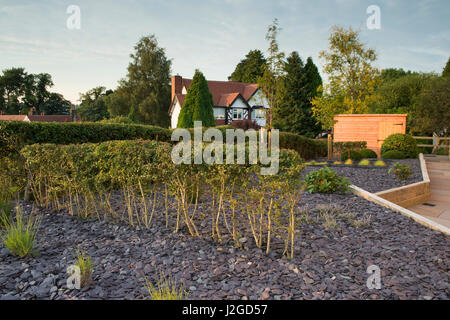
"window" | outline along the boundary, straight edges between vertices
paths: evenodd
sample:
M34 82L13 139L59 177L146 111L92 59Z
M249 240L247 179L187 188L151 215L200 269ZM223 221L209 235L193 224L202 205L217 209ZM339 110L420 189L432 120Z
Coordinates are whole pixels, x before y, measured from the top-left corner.
M213 111L214 111L214 115L215 119L220 119L218 120L225 119L225 110L222 108L214 108Z
M234 108L233 110L232 119L235 120L242 120L243 118L243 109Z
M265 119L265 110L261 108L262 109L256 109L255 112L255 119Z

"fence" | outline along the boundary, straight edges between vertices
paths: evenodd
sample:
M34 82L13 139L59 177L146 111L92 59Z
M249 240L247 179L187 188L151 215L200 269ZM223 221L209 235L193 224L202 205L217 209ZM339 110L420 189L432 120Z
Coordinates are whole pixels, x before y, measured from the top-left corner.
M413 136L414 139L419 140L431 140L436 141L436 143L430 144L418 144L418 147L432 147L432 154L436 151L438 147L441 148L445 148L449 150L448 155L450 160L450 137L427 137ZM447 145L443 144L440 144L441 141L446 142L447 140Z

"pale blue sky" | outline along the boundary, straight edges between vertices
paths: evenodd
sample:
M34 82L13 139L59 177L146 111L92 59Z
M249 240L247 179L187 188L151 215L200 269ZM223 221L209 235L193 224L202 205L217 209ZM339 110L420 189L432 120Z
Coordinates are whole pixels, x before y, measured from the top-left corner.
M131 50L142 35L155 34L168 57L173 59L172 73L191 78L197 67L211 80L226 80L236 65L249 50L257 48L266 51L265 33L273 18L277 17L282 28L279 38L280 48L288 54L295 49L304 59L311 55L321 71L322 61L318 60L318 52L327 48L330 29L334 24L361 29L361 40L377 50L379 58L376 64L380 68L395 67L427 72L441 72L450 54L450 1L446 0L369 0L283 0L275 1L233 0L176 0L116 0L112 1L96 0L0 0L0 69L22 66L30 73L48 72L52 75L55 85L51 90L61 93L76 104L79 94L99 85L114 89L119 79L125 76ZM369 5L378 5L381 10L381 30L368 30L366 26L366 10ZM78 5L81 10L81 30L69 30L66 26L67 15L66 10L69 5Z

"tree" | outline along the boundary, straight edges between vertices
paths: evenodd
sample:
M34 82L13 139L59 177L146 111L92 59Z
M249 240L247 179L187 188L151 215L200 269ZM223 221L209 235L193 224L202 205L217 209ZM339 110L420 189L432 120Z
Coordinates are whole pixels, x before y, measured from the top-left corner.
M164 49L159 47L155 35L150 35L141 38L134 48L134 53L130 55L132 60L129 64L127 77L119 81L119 85L111 97L106 100L108 109L113 116L127 116L139 122L166 127L169 125L168 108L170 104L170 98L171 92L170 85L171 81L170 76L171 60L167 59Z
M54 114L66 114L71 103L65 99L60 95L56 93L52 93L48 90L54 85L50 74L46 73L34 74L28 74L24 68L12 68L4 70L0 78L0 110L8 114L26 114L31 108L35 108L37 113Z
M397 69L398 68L388 68L382 70L380 75L381 79L381 83L385 83L387 82L394 81L402 77L415 74L416 75L420 73L409 71L411 70L406 71L401 68Z
M443 70L442 75L442 77L450 77L450 56L446 64L446 65Z
M328 84L318 91L324 93L314 98L312 102L313 106L313 113L322 124L323 128L331 128L334 123L334 115L341 113L366 113L375 97L375 89L379 81L379 73L377 69L372 67L371 63L376 60L376 52L372 49L366 49L364 45L359 40L359 31L355 31L351 27L347 30L341 27L333 26L331 34L329 38L330 46L328 50L320 52L319 57L325 60L324 72L328 74Z
M292 52L288 58L284 67L285 75L283 78L283 86L279 88L282 90L281 100L279 105L273 109L273 117L274 127L286 131L296 133L310 137L314 137L320 131L320 127L316 123L316 121L312 114L310 99L317 94L316 90L322 81L317 68L309 57L305 66L302 60L297 52Z
M259 78L258 83L260 88L270 107L269 109L266 109L266 127L270 130L272 126L272 110L277 109L285 90L283 87L282 78L284 75L284 60L285 54L279 50L277 39L278 34L281 30L278 25L278 20L274 19L271 25L269 25L265 38L269 43L267 63L262 77Z
M79 115L83 121L89 121L93 122L98 121L109 118L109 115L105 101L106 92L106 88L101 86L92 89L83 94L80 94L80 106L77 111Z
M420 74L416 73L414 74L406 75L398 78L395 80L384 82L377 88L378 100L372 104L372 112L377 113L385 113L390 114L401 113L405 113L409 114L408 121L412 119L414 110L413 106L415 97L417 97L430 79L437 75L424 73Z
M446 77L435 77L428 80L422 91L420 93L414 100L414 117L411 122L411 130L414 132L418 132L428 134L436 133L441 136L448 136L450 131L450 78Z
M182 128L192 128L194 125L194 121L202 121L202 126L208 127L215 126L215 121L213 111L213 106L214 106L211 92L209 91L208 84L203 74L198 70L196 70L192 81L179 115L177 127Z
M234 71L228 79L234 81L242 82L247 83L257 83L258 79L262 76L264 72L265 66L267 62L263 54L260 50L250 50L243 60L239 62Z

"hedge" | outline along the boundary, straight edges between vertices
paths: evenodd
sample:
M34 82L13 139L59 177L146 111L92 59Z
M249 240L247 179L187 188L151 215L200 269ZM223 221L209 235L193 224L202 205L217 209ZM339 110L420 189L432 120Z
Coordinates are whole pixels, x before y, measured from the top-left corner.
M306 160L319 157L323 157L327 156L327 141L317 140L311 139L297 134L285 132L280 132L279 139L280 148L287 149L291 149L296 151L302 158Z
M26 145L41 143L63 144L96 143L117 140L156 140L166 142L171 142L171 134L173 130L149 125L132 124L94 123L85 122L81 123L57 123L35 122L9 121L0 121L0 137L5 134L11 136L20 149ZM319 157L323 157L327 155L327 141L315 140L292 133L284 132L280 132L280 149L294 149L304 159L309 159ZM216 126L215 128L223 132L225 139L225 133L226 129L234 129L234 126ZM0 139L0 150L2 146L6 143ZM193 128L188 130L193 134Z
M26 145L38 143L70 144L87 143L94 143L115 140L131 140L140 139L149 140L170 141L171 134L171 130L159 127L147 125L129 124L115 124L93 123L62 123L7 121L0 121L0 132L14 137L15 142L21 145Z

